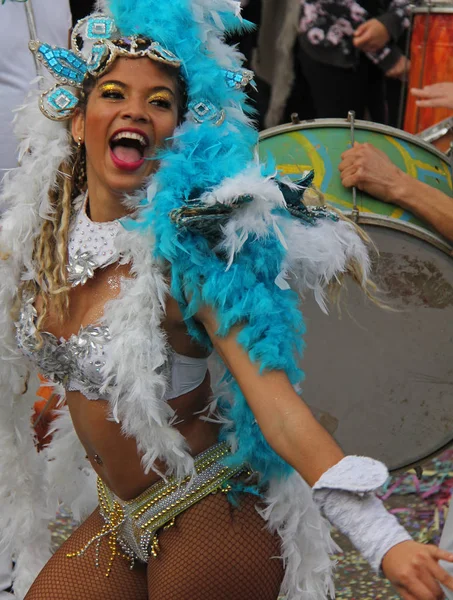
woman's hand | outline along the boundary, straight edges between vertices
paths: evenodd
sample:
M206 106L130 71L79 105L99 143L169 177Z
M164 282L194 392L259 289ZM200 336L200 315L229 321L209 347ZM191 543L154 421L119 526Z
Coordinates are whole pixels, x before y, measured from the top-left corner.
M411 88L411 94L420 99L415 102L418 107L441 107L453 109L453 82L443 82L427 86L421 89L415 88Z
M375 53L382 49L390 40L390 36L388 30L381 22L376 19L370 19L357 28L354 33L353 43L355 47L365 52Z
M453 554L432 545L426 545L411 541L406 541L395 546L386 553L382 562L382 569L385 575L394 586L404 600L440 600L445 597L439 584L443 585L449 589L453 590L453 578L439 565L438 560L453 562Z

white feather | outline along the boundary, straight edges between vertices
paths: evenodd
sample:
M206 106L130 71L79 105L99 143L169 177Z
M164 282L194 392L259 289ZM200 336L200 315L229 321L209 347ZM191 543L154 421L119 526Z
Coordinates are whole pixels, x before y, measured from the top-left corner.
M75 520L79 522L83 521L97 507L96 475L86 457L86 452L76 434L70 417L68 408L57 411L57 417L53 423L49 433L52 437L52 441L46 450L47 464L47 475L48 489L52 491L62 504L69 508Z
M30 421L33 398L28 394L22 395L29 365L18 351L11 314L20 280L33 278L32 250L34 240L39 231L43 218L49 218L51 212L48 200L49 189L54 186L58 166L72 153L66 126L48 120L39 112L37 96L36 91L30 95L30 101L16 113L16 133L20 142L21 167L10 171L3 181L1 204L9 207L2 219L0 237L0 251L10 257L6 260L0 260L0 368L0 456L2 471L0 482L0 537L2 546L8 547L16 555L15 583L15 598L23 598L29 586L49 557L50 537L48 522L54 517L58 499L47 489L45 477L47 462L45 453L38 454L34 446Z
M282 266L285 277L299 294L304 295L308 290L312 290L319 305L323 311L328 312L325 299L327 286L339 275L345 273L351 261L357 261L362 268L363 276L362 285L367 281L370 269L370 261L366 246L351 223L342 220L335 222L329 219L320 220L315 226L308 226L294 219L287 219L279 218L278 223L288 247L288 251Z
M265 498L266 507L258 512L266 520L269 530L280 535L282 542L282 558L285 568L285 573L280 592L287 600L325 600L328 595L334 599L334 588L332 576L334 564L329 555L339 550L330 536L330 525L321 515L314 503L310 486L295 472L289 479L272 481Z
M143 454L142 463L146 473L152 469L160 474L155 464L157 460L164 460L169 472L183 478L193 471L193 459L188 452L185 438L172 426L176 415L165 399L168 373L168 346L165 334L161 326L163 318L168 287L162 272L162 265L155 264L152 254L152 239L138 233L125 232L117 238L117 247L121 251L123 263L131 263L134 278L124 279L120 296L106 305L103 320L110 330L112 338L110 349L103 372L106 378L105 389L110 388L109 393L113 417L121 422L125 436L133 436L137 441L138 450Z

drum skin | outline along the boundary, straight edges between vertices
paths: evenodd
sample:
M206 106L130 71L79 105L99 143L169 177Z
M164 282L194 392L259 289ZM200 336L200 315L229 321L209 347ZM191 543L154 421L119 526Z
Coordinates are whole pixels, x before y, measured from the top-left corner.
M373 253L372 277L379 288L379 297L388 307L384 308L372 303L355 284L349 282L338 307L332 305L328 316L322 312L311 295L303 299L302 308L307 328L305 353L302 365L306 375L302 395L321 422L335 437L346 453L371 456L385 462L391 470L398 470L420 462L452 443L453 436L453 263L451 247L412 215L391 204L386 204L363 194L358 194L361 224L380 253ZM333 205L349 214L352 208L352 194L342 186L338 171L341 153L348 147L350 134L347 123L333 118L291 126L284 126L262 132L260 144L261 160L273 155L279 171L295 179L312 166L316 169L315 182ZM397 130L360 121L356 123L355 137L359 141L369 141L386 152L397 166L452 195L451 179L446 158L428 144Z
M411 68L409 78L409 88L421 88L428 85L452 80L453 68L453 7L434 6L429 12L426 8L414 8L413 15L410 55L411 59ZM416 98L408 93L405 116L404 129L410 133L417 133L431 126L448 117L453 116L453 110L445 108L420 108L415 105Z

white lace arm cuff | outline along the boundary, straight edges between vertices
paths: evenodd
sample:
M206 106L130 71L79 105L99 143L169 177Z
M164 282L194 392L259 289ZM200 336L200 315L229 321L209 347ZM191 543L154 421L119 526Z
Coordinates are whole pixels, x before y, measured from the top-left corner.
M344 534L346 535L375 571L379 572L384 554L394 546L411 538L394 516L387 512L381 500L377 498L373 492L385 482L388 476L387 468L381 463L369 458L349 456L323 474L313 488L315 501L321 509L328 520Z

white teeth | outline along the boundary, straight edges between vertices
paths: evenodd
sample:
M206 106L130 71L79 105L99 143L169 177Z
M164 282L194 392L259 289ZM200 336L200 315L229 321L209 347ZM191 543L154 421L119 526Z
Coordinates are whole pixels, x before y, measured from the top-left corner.
M124 131L117 134L112 138L111 142L117 142L123 139L129 139L136 140L144 147L148 146L147 145L147 141L145 137L140 134L133 132Z

